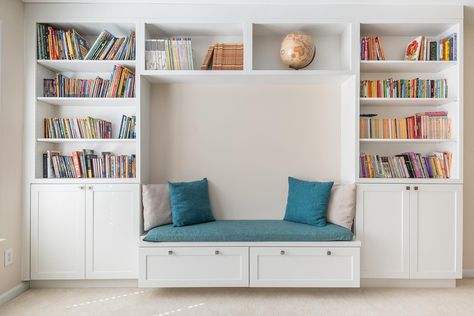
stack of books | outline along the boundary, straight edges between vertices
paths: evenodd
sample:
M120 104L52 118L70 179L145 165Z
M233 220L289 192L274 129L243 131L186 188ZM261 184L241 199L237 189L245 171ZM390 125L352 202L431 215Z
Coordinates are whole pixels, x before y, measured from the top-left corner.
M89 44L77 31L73 29L66 31L52 27L52 26L44 24L37 24L37 58L43 60L67 60L84 59L89 50Z
M226 44L218 43L208 47L208 51L201 65L200 70L243 70L243 44Z
M126 37L116 37L107 31L103 30L90 49L84 59L93 60L135 60L135 32L131 31L130 35Z
M409 117L403 118L386 118L382 119L376 118L377 114L362 114L360 120L360 138L389 139L451 139L452 135L452 120L448 116L448 112L444 111L438 111L436 112L429 112L419 113Z
M384 50L383 50L381 37L377 36L366 36L361 38L361 60L385 60Z
M136 178L136 158L135 154L129 155L115 155L109 152L102 152L99 156L93 150L86 149L73 152L71 156L61 154L57 151L48 151L43 154L43 177L46 178Z
M448 98L448 87L446 79L430 80L418 79L420 78L412 79L403 79L395 80L390 78L386 80L362 80L360 84L360 97L373 98Z
M125 67L115 65L109 80L103 79L99 77L95 79L81 79L69 78L61 74L57 74L55 79L44 79L43 86L43 96L46 97L134 97L135 74L131 70Z
M384 156L362 153L360 157L360 177L365 178L441 178L445 179L450 177L450 173L452 158L451 152L434 152L424 156L418 153L408 152L399 155L391 156Z
M135 129L136 123L136 116L134 116L134 115L130 117L123 115L120 127L120 129L118 137L120 139L135 139L136 137L136 133Z
M410 42L407 47L405 55L406 60L435 61L457 61L457 32L450 35L436 40L432 39L422 36L420 36Z
M193 63L192 42L190 37L170 37L172 38L158 39L150 39L145 41L145 68L148 70L193 70L194 68Z
M112 123L104 120L88 117L83 119L63 118L44 118L44 137L47 138L72 139L108 139L112 138Z

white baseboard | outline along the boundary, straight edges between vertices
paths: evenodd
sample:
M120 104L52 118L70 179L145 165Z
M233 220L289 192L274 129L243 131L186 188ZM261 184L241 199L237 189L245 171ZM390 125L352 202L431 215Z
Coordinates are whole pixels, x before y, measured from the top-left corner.
M30 281L30 287L33 288L83 288L106 287L125 287L138 288L138 279L131 279L129 280L44 280Z
M27 282L22 282L17 285L9 290L1 294L0 295L0 306L13 299L24 292L29 289L29 283Z
M361 287L385 287L408 288L456 288L456 279L442 279L438 280L426 279L411 279L413 280L405 279L361 279Z
M464 269L463 272L463 278L474 278L474 269Z

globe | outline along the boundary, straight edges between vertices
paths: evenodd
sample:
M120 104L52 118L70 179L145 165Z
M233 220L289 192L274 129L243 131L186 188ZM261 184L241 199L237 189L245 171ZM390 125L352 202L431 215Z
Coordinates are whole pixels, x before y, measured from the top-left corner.
M292 32L285 37L281 43L280 56L282 62L289 67L295 69L301 69L308 66L313 60L316 52L315 45L313 38L309 35L305 33L299 32Z

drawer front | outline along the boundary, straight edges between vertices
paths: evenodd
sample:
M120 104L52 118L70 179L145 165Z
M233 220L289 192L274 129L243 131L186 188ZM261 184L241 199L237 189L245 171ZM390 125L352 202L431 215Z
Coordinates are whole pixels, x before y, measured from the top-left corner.
M248 247L176 247L164 248L144 248L140 249L140 271L139 286L144 287L248 287L249 283L248 251Z
M250 287L360 287L359 248L288 247L250 247Z

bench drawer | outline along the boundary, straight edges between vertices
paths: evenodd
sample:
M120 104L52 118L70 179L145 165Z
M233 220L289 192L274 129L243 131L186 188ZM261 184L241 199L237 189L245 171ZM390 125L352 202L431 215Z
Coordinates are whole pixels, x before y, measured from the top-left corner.
M250 287L360 287L359 258L359 248L326 247L250 247Z
M249 284L248 247L164 247L162 248L144 248L140 249L140 271L139 286L144 287L247 287Z

